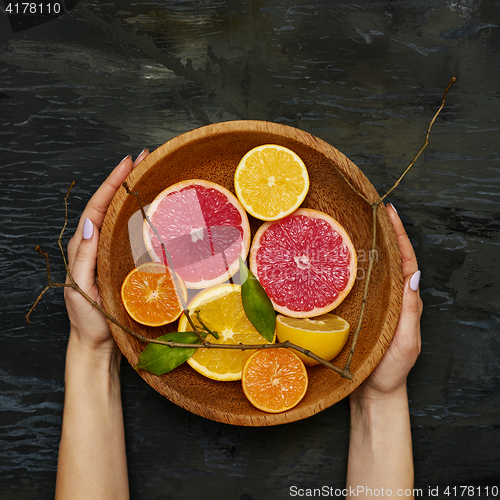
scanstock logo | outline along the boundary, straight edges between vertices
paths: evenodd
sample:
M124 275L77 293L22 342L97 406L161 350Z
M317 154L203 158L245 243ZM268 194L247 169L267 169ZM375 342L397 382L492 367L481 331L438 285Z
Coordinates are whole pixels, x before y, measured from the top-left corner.
M40 25L53 20L72 10L78 2L78 0L71 0L45 1L31 2L15 0L3 0L5 8L4 11L7 14L12 32L14 33L26 30Z

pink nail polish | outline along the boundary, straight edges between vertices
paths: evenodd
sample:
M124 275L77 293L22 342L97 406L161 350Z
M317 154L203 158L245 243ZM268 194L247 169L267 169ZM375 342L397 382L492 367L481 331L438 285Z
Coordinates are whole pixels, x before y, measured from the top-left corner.
M414 291L416 291L418 288L421 275L420 269L419 271L415 272L410 280L410 288Z
M121 160L120 164L122 163L127 159L131 157L130 153L129 155L128 155L124 158Z
M396 209L392 203L388 203L396 213L397 214L398 213Z
M86 218L84 222L83 229L83 239L87 240L91 238L92 238L93 232L93 226L92 221L88 218Z

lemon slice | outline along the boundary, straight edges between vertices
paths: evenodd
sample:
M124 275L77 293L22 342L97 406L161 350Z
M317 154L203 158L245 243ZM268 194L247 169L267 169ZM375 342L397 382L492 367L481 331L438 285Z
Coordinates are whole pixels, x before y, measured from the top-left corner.
M294 318L278 315L276 323L276 334L279 342L283 342L287 340L297 345L309 350L328 361L337 356L344 346L348 337L350 330L350 326L347 321L333 314L326 314L313 318ZM312 366L320 363L299 352L294 351L307 365Z
M250 150L241 160L235 172L235 192L240 202L248 213L261 220L270 221L282 218L297 210L306 197L309 187L309 176L305 165L301 158L293 151L282 146L270 144L266 144Z
M250 322L244 311L241 296L241 286L227 283L206 289L194 296L188 305L188 309L195 325L200 325L194 312L199 311L199 316L205 326L218 333L219 339L211 335L207 336L206 340L212 343L229 344L264 344L268 343ZM241 379L243 367L246 361L255 350L200 348L186 361L190 366L201 374L209 378L220 381L232 381ZM183 314L179 321L179 331L191 331L191 327Z

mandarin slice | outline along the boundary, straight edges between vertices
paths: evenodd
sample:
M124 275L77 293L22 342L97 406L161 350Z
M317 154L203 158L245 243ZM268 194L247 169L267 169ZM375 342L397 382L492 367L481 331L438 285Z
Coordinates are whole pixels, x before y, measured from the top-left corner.
M256 350L248 359L243 369L242 378L242 384L243 390L250 403L260 410L270 413L279 413L293 408L302 400L306 393L308 385L308 375L304 363L293 351L283 348L271 348Z
M182 303L177 290L172 271L165 265L158 263L145 263L134 269L126 276L121 288L121 296L122 302L128 314L137 322L149 326L162 326L172 322L179 318L183 310ZM177 282L184 301L187 301L187 291L182 279L177 276Z

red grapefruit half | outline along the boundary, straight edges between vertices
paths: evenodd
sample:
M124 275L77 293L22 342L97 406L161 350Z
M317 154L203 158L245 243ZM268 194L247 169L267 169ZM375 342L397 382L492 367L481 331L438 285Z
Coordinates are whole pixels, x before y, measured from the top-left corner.
M343 227L332 217L322 212L311 209L299 209L290 215L278 221L263 224L256 233L250 251L250 268L266 291L274 305L275 310L287 316L301 318L319 316L332 310L342 302L352 288L356 277L357 265L356 251L349 236Z
M215 183L204 180L188 180L173 184L158 195L148 209L147 216L158 232L166 249L170 254L174 269L183 279L188 288L204 288L227 281L239 268L239 256L244 260L247 256L250 243L250 229L247 215L237 199L230 191ZM145 221L143 233L145 245L153 261L165 263L162 246L149 224Z

